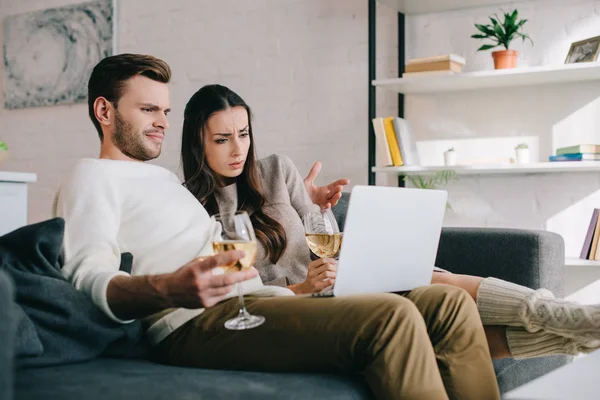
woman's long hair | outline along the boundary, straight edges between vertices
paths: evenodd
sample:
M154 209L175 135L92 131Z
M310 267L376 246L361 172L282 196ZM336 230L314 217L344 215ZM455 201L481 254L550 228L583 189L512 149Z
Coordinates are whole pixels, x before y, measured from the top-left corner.
M205 152L206 134L206 129L208 118L216 112L239 106L244 107L248 113L250 145L243 171L236 179L238 203L238 210L248 212L258 239L265 248L267 257L273 264L277 262L285 250L287 243L286 235L282 226L275 220L264 213L262 209L265 204L265 199L257 166L254 145L250 108L241 97L226 87L219 85L207 85L198 90L190 99L185 107L182 140L181 158L184 177L184 184L187 188L205 207L209 214L213 215L219 212L214 193L217 183L215 175L208 165Z

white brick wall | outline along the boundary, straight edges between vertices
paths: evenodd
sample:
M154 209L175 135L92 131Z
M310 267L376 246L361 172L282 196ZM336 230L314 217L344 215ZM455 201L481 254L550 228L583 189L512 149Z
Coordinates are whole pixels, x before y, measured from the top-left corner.
M539 148L539 160L544 161L558 147L585 142L600 143L600 82L580 83L432 95L414 95L406 97L406 115L413 123L418 141L452 139L459 143L459 139L537 137ZM549 175L460 177L459 181L447 186L454 212L447 213L445 224L451 226L483 226L546 229L560 233L565 238L567 255L578 256L594 206L600 208L600 179L597 173L561 173ZM586 38L600 35L600 0L544 0L440 13L418 15L407 19L407 58L429 56L453 52L467 58L466 71L494 69L490 52L475 52L481 43L469 37L475 32L474 23L487 23L487 16L499 11L518 8L522 17L529 18L524 30L531 35L535 45L516 43L514 48L521 52L519 62L520 66L554 65L563 64L571 43ZM422 158L432 158L442 163L442 154L422 154ZM496 152L497 156L515 157L510 148L508 153ZM487 152L494 149L482 149Z
M159 163L177 172L183 108L189 96L203 84L220 82L239 92L254 109L258 147L262 156L276 151L291 156L304 174L317 158L325 163L322 183L346 175L356 184L366 184L367 154L367 1L360 0L176 0L169 2L153 0L122 0L118 2L118 40L120 52L147 52L163 58L173 66L171 130ZM406 99L406 115L413 121L418 140L521 136L539 137L540 157L544 159L557 147L579 141L600 141L598 114L600 83L578 84L430 96L411 96ZM564 235L569 253L577 255L592 207L600 205L597 192L600 184L597 174L583 173L508 177L463 178L448 187L454 212L447 215L446 224L461 226L503 226L554 230ZM0 138L10 145L13 158L1 168L8 170L37 172L39 181L31 186L29 210L31 223L50 217L50 200L61 179L79 157L96 157L99 145L84 104L9 111L0 108ZM526 26L536 46L517 44L521 65L562 64L572 41L600 34L600 0L548 0L515 5L530 21ZM490 53L474 53L479 43L469 38L474 31L473 25L500 8L511 9L509 5L407 17L407 57L416 57L453 52L467 57L467 70L492 69ZM396 11L378 5L377 77L397 76ZM0 0L0 16L70 4L74 0ZM377 90L378 116L396 114L396 94ZM395 184L396 180L378 175L379 183Z
M118 52L150 53L165 59L173 67L171 128L158 163L177 172L183 109L189 96L206 83L222 83L238 92L254 109L257 145L261 155L275 152L287 154L296 162L301 172L305 174L315 160L324 161L322 183L344 175L352 179L353 183L367 183L367 1L360 0L118 0ZM86 105L72 105L11 111L0 109L0 138L10 146L12 159L1 168L8 170L36 172L39 180L30 187L29 221L35 222L49 217L52 197L61 179L78 158L98 156L99 144L94 128L88 119ZM378 6L378 17L381 21L378 40L381 72L394 72L396 50L395 10ZM74 0L0 0L0 15L4 17L13 14L74 3ZM394 94L379 94L380 103L394 112Z

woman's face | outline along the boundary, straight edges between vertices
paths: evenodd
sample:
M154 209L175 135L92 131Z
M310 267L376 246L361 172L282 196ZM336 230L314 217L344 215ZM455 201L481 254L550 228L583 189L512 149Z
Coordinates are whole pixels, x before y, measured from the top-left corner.
M207 162L212 171L219 177L224 178L234 178L238 176L242 173L251 142L249 134L249 123L247 111L244 107L238 106L217 112L210 116L206 123L205 138L205 149Z

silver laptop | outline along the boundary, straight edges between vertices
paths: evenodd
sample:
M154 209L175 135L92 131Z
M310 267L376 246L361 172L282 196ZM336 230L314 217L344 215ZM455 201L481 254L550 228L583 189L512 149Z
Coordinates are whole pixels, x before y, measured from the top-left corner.
M355 186L352 191L346 218L335 286L330 290L313 294L314 297L338 296L356 294L406 291L421 286L430 284L440 236L447 199L447 191L371 186Z

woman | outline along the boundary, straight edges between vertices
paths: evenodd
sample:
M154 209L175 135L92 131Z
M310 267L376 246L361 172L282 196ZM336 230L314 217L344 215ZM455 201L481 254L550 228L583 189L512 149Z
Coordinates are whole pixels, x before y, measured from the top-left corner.
M192 96L185 108L182 144L182 161L186 186L206 208L210 214L238 209L248 211L257 234L259 245L256 266L265 284L286 286L296 293L310 293L319 291L335 282L336 267L333 261L325 258L310 262L301 216L319 209L312 202L297 170L289 158L273 155L258 161L255 155L250 108L236 93L221 85L210 85L202 88ZM522 358L553 354L575 354L600 348L600 306L584 306L555 299L549 291L542 289L537 291L494 278L486 278L435 272L431 283L445 283L460 287L468 291L477 303L486 332L493 358L509 357Z

